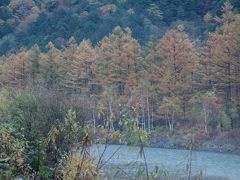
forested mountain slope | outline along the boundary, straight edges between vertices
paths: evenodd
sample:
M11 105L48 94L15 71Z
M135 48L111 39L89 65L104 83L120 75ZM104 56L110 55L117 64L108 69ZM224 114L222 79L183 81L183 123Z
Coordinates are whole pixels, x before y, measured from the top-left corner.
M99 41L103 37L112 31L115 26L119 25L124 28L129 26L133 32L133 37L137 39L141 44L145 44L152 37L157 38L162 36L168 28L176 27L179 24L184 24L187 32L193 37L203 39L206 31L213 30L214 26L204 23L203 18L207 12L211 12L214 16L220 13L224 0L176 0L172 1L168 0L0 0L0 54L4 54L13 52L23 47L29 48L37 43L43 49L50 40L59 48L66 43L68 39L72 36L79 42L84 39L90 39L94 44ZM234 7L234 11L238 13L240 6L240 0L231 0Z

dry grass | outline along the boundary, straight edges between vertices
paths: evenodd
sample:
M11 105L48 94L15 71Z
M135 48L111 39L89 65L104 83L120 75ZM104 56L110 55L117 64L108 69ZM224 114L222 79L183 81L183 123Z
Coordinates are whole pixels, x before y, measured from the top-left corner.
M56 172L57 179L66 180L98 180L98 175L97 166L95 162L89 157L87 155L83 155L83 153L77 152L72 152L67 155L63 156L63 157L56 171Z

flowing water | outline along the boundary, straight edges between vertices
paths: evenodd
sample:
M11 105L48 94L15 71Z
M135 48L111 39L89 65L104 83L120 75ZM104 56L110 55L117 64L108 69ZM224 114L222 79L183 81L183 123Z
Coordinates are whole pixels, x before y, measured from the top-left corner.
M223 179L240 180L240 156L231 154L226 154L207 152L203 152L193 151L192 160L192 166L193 174L202 171L205 177L222 177ZM171 149L151 148L144 148L148 165L150 170L153 170L154 167L157 166L161 169L173 173L178 173L186 177L186 165L188 164L189 156L189 152L186 150L175 150ZM140 147L134 147L114 145L109 145L104 154L104 160L110 159L107 163L113 166L121 165L122 168L127 167L128 163L136 162L144 163L144 159L139 156ZM105 145L95 145L91 148L91 152L97 157L103 152ZM133 168L128 167L128 170Z

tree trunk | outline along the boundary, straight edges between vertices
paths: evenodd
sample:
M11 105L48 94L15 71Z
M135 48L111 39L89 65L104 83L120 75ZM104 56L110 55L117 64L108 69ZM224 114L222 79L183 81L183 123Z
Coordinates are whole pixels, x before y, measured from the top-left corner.
M147 93L147 105L148 119L148 131L150 134L151 130L151 123L150 120L151 122L150 115L150 110L149 103L148 90Z
M112 109L112 100L110 100L109 103L109 110L111 116L113 112ZM113 120L111 120L110 125L110 129L111 131L115 131L113 124Z
M186 120L186 99L184 94L183 105L183 119L185 123Z
M171 119L171 132L175 131L174 130L174 126L175 118L175 113L173 111Z
M231 74L231 64L229 63L227 63L227 71L228 79L226 91L227 95L226 93L227 109L228 113L230 113L230 109L232 108L232 89Z
M141 97L141 109L142 115L141 120L142 118L142 124L141 122L142 126L142 127L145 131L145 111L143 99L142 94Z
M168 124L170 133L172 130L171 121L169 117L167 115Z
M208 134L208 118L207 111L205 107L203 107L204 115L204 129L206 134Z
M154 124L153 111L153 104L152 102L151 115L151 121L152 125L151 123L152 129L154 128Z
M96 132L96 122L95 111L93 107L92 112L93 123L94 131L94 135Z
M169 131L172 132L174 131L174 111L171 115L171 117L167 116L169 127Z

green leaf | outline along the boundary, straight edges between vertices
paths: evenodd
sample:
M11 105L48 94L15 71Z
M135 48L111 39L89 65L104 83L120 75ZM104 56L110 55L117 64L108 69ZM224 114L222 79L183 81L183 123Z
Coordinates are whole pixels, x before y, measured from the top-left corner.
M143 153L143 147L141 145L139 152L139 156L142 157Z
M6 158L0 158L0 163L6 163L12 158L8 157Z

